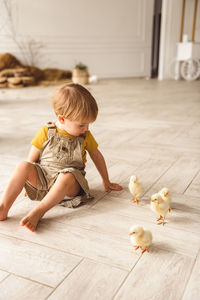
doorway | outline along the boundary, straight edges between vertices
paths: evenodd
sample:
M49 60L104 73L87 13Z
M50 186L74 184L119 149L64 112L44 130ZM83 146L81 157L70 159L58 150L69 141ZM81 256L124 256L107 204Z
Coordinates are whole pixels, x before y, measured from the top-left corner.
M151 78L156 78L158 77L159 59L159 52L160 38L161 20L162 2L162 0L154 0L154 5L153 24L152 45L151 67Z

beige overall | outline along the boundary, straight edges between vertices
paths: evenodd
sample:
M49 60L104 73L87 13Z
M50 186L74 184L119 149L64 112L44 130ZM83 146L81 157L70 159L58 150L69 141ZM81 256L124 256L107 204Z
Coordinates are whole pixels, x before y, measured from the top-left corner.
M81 192L77 197L73 198L66 197L60 204L64 206L71 207L76 207L92 199L91 195L90 195L87 181L85 178L85 170L84 172L85 165L82 158L82 146L84 139L84 137L69 138L61 135L56 132L56 126L50 122L47 124L48 128L48 139L43 145L41 150L39 159L37 163L33 163L35 167L37 176L37 188L33 187L28 181L25 185L25 189L29 198L32 200L42 200L52 186L55 182L57 178L60 173L65 173L69 172L73 174L81 187Z

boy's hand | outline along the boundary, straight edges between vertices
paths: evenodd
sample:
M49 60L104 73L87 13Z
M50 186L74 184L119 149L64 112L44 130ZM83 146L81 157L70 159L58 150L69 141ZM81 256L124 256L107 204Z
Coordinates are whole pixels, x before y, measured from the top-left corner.
M107 192L111 190L115 190L118 191L122 190L122 188L119 184L115 183L112 183L108 181L104 182L106 181L103 182L106 193Z

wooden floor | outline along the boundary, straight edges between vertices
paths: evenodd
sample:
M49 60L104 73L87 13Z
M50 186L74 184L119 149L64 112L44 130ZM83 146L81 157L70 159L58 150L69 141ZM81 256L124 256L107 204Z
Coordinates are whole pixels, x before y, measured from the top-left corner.
M121 192L104 193L100 177L89 158L87 165L87 177L95 199L89 204L77 209L70 209L57 206L47 213L39 225L37 232L32 233L19 225L20 219L38 203L29 200L22 195L18 197L6 221L0 223L0 300L30 299L45 299L66 300L99 299L176 300L200 300L200 118L200 81L191 82L179 81L163 81L139 79L126 79L121 80L104 80L95 85L88 86L98 101L100 111L97 121L90 127L99 144L99 148L106 158L111 180L122 184L123 188ZM0 90L0 156L1 160L0 171L0 194L3 190L16 164L26 157L30 141L38 129L47 121L56 119L50 107L49 98L55 87L37 87L21 90ZM150 209L150 196L165 186L172 191L172 212L167 215L167 223L164 227L156 225L156 216ZM152 231L153 243L148 253L135 252L129 241L129 226L138 224ZM129 177L135 173L144 186L139 206L130 202L131 196L127 188Z

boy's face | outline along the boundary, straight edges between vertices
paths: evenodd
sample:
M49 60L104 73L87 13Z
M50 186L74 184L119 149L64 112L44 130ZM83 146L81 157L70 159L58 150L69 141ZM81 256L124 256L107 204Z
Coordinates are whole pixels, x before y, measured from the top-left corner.
M80 122L78 121L72 121L68 119L63 118L59 119L59 120L62 125L62 129L67 132L71 135L75 136L79 136L83 134L87 131L88 131L89 125L91 122L88 120L84 120Z

